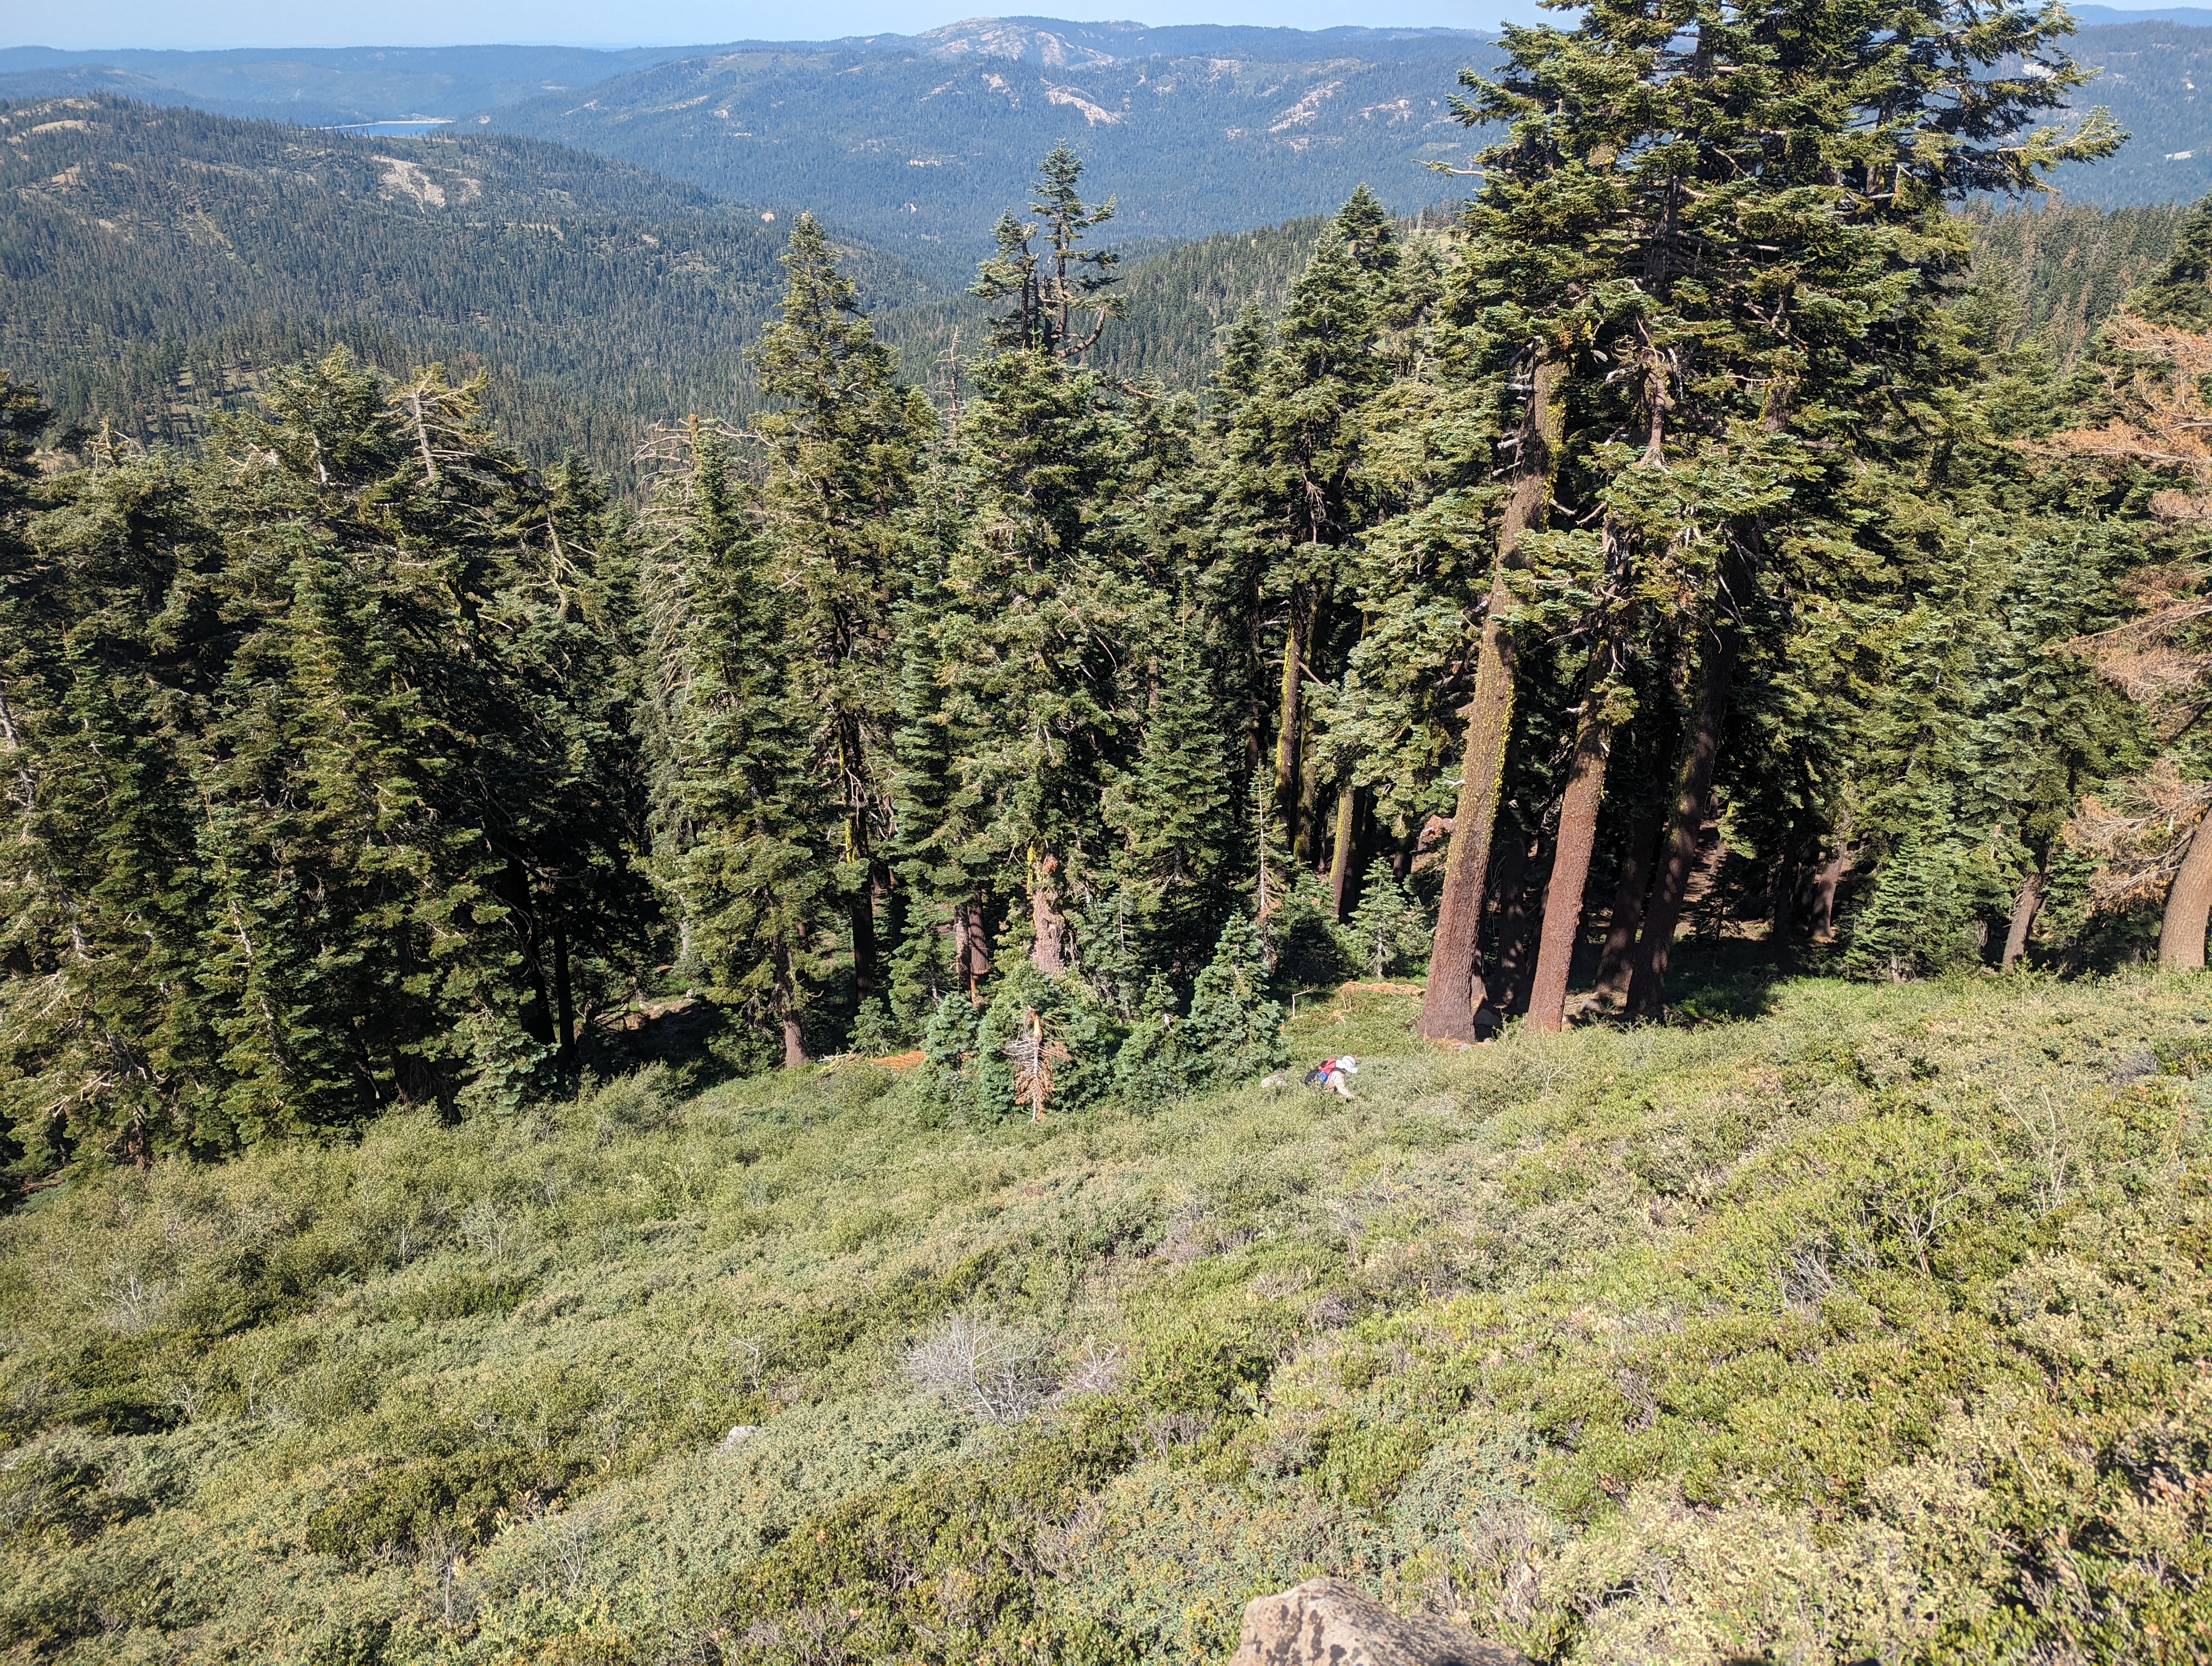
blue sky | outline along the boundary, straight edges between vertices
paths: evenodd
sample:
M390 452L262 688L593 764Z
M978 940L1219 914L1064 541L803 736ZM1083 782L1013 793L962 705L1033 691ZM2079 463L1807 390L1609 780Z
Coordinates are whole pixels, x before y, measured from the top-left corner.
M9 0L0 9L0 45L40 45L64 48L434 45L520 41L601 46L709 43L741 39L818 39L878 32L911 33L975 15L1032 15L1083 18L1132 17L1153 25L1198 22L1253 23L1314 28L1341 25L1493 27L1504 16L1529 21L1542 15L1533 0L1182 0L1107 7L1053 4L1050 0L1012 0L1012 3L917 3L917 0L811 0L801 5L750 0L734 4L672 0L623 4L590 0L328 0L310 8L286 0L91 0L66 5Z

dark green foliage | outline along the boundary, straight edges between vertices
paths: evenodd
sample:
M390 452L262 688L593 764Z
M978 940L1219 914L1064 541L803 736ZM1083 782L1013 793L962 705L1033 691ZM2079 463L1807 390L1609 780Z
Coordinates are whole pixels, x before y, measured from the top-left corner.
M636 885L626 857L635 793L617 745L624 719L611 690L615 651L594 564L597 499L569 473L541 482L481 426L475 387L453 388L434 369L395 390L340 355L275 379L269 416L228 423L204 462L111 450L57 477L7 573L6 697L18 768L0 1071L17 1140L46 1164L82 1143L143 1160L159 1149L221 1149L281 1133L352 1122L396 1099L508 1107L573 1063L575 1020L627 983L640 949Z
M1183 1043L1190 1059L1193 1083L1228 1085L1252 1081L1288 1063L1288 1052L1282 1037L1283 1011L1268 994L1268 980L1259 928L1248 918L1233 918L1224 927L1214 957L1194 980L1188 1014L1183 1026Z
M1404 962L1417 959L1426 952L1429 934L1419 909L1399 884L1385 860L1378 857L1370 864L1362 881L1358 900L1346 925L1358 964L1366 975L1379 980Z
M670 900L686 964L684 971L781 1037L787 1064L804 1059L801 1015L823 977L834 929L837 811L833 783L817 772L815 744L822 710L798 682L793 594L775 581L769 542L748 514L723 436L696 419L676 441L679 453L656 487L653 527L665 530L667 552L648 567L641 594L652 637L646 674L662 703L653 733L666 750L658 762L664 784L655 812L653 864Z

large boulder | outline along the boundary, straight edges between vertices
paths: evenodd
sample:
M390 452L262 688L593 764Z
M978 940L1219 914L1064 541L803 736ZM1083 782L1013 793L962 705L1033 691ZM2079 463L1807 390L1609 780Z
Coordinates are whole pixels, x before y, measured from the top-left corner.
M1240 1643L1231 1666L1529 1666L1521 1653L1433 1620L1402 1618L1346 1581L1325 1577L1308 1581L1282 1593L1255 1598L1246 1608Z

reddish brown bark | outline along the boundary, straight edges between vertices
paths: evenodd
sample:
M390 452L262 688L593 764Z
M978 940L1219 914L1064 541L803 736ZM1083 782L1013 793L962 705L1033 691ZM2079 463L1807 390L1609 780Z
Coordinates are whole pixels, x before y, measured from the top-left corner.
M780 1021L783 1047L783 1066L787 1068L796 1068L809 1062L799 1016L796 985L787 953L779 949L775 955L774 990L775 1007Z
M1066 921L1059 909L1058 860L1048 853L1037 860L1030 889L1034 934L1030 957L1033 964L1048 977L1060 976L1066 968Z
M979 983L989 976L992 969L981 898L971 897L955 903L952 911L954 942L955 976L974 1001L978 999Z
M1460 786L1418 1033L1429 1038L1471 1042L1478 1038L1474 1021L1486 880L1511 724L1514 691L1510 641L1501 618L1510 599L1504 579L1524 531L1540 519L1548 498L1563 422L1559 392L1564 368L1547 353L1534 366L1528 408L1522 428L1513 483L1504 508L1478 660L1474 695L1465 712L1468 722Z
M1583 899L1603 792L1611 732L1593 696L1583 714L1561 807L1553 866L1544 901L1540 942L1529 1001L1528 1026L1541 1032L1555 1032L1562 1026L1573 954L1580 938Z
M1462 778L1450 837L1427 984L1418 1023L1419 1033L1431 1038L1469 1042L1477 1039L1474 1013L1481 999L1477 976L1481 921L1512 702L1510 648L1495 611L1504 605L1503 588L1494 591L1480 651L1475 695L1467 712L1468 721Z
M2159 948L2159 966L2161 971L2203 968L2205 963L2208 918L2212 918L2212 817L2206 818L2196 829L2166 898Z
M1711 797L1711 782L1730 693L1738 641L1734 629L1723 625L1708 656L1678 776L1668 843L1661 856L1646 905L1632 972L1627 1006L1630 1016L1656 1019L1663 1013L1667 972L1687 888L1698 864L1699 840Z

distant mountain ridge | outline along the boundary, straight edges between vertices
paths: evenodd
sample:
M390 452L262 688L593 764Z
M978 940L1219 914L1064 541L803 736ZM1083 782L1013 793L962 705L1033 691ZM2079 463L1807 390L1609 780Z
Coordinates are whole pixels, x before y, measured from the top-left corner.
M1446 29L1340 27L1313 32L1259 26L1078 23L1041 18L969 19L913 35L882 33L817 41L747 41L629 49L498 45L438 47L267 48L196 51L134 49L66 51L37 46L0 47L0 98L102 93L247 117L292 119L308 125L336 125L411 117L457 120L544 94L589 87L644 68L683 58L750 53L869 52L925 58L993 57L1079 68L1166 55L1219 52L1294 58L1362 46L1371 49L1455 38L1480 40L1484 33Z
M445 117L464 128L528 135L644 167L726 200L800 205L903 258L941 287L964 282L997 215L1024 202L1035 160L1055 142L1072 140L1087 161L1086 190L1119 198L1115 240L1158 245L1328 213L1363 181L1401 210L1453 190L1423 165L1465 170L1488 136L1461 127L1449 109L1460 70L1495 63L1494 38L1468 30L1348 27L1316 32L1254 26L1095 23L1024 15L968 19L913 34L882 33L823 42L752 42L619 52L520 46L259 52L66 53L33 47L0 49L0 96L112 95L326 127L402 117ZM2074 52L2102 73L2075 101L2107 106L2133 137L2114 161L2064 170L2056 182L2068 199L2110 205L2191 199L2212 189L2212 8L2142 13L2085 5Z
M2075 98L2076 107L2106 106L2131 137L2118 154L2106 161L2062 168L2053 181L2065 200L2111 207L2191 200L2212 192L2212 30L2163 20L2083 28L2071 48L2078 61L2101 72Z
M141 440L184 439L267 367L343 344L395 369L433 358L495 368L495 403L514 435L542 455L575 448L604 469L621 469L642 425L696 411L738 412L757 403L744 350L780 301L787 215L738 207L630 166L509 135L362 139L181 109L81 98L0 106L0 366L44 386L66 423L107 418ZM840 256L877 307L921 300L929 293L876 250L845 242Z
M1425 164L1464 168L1480 143L1450 109L1462 69L1488 66L1498 49L1492 38L1455 30L1300 31L1205 26L1157 29L1024 18L975 20L912 37L876 37L858 44L720 52L647 66L574 94L538 97L487 113L485 125L631 161L731 198L799 202L950 282L968 272L999 214L1025 201L1036 159L1059 141L1071 141L1086 161L1085 192L1117 198L1121 237L1188 239L1333 211L1362 182L1401 210L1433 201L1443 190Z
M561 88L580 86L701 50L696 46L613 51L548 46L489 46L428 48L251 49L200 52L137 50L64 52L40 46L0 48L0 99L88 93L133 97L149 103L188 106L233 116L295 120L305 125L334 125L409 116L456 118Z

